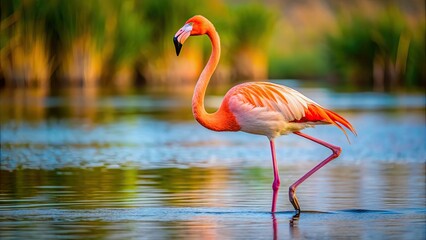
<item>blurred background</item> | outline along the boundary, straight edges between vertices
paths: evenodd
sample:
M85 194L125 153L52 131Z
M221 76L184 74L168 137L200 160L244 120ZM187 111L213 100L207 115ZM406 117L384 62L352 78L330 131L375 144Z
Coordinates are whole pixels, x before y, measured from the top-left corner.
M0 87L33 87L54 88L60 86L114 86L122 88L134 86L151 86L193 84L210 54L210 44L206 39L189 41L184 47L182 56L176 59L171 38L188 18L196 14L203 14L215 24L222 41L222 58L212 84L238 81L292 78L325 82L347 89L384 91L411 90L424 90L426 83L425 56L425 4L423 0L382 0L374 1L306 0L302 1L282 0L252 1L226 0L213 1L145 0L112 0L72 1L50 0L1 0L1 54Z

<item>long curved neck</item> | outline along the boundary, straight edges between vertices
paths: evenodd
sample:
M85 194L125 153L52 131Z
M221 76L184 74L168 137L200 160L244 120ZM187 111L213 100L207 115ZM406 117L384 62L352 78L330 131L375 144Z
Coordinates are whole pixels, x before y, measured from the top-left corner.
M237 122L234 116L230 111L228 104L228 102L225 98L220 108L216 112L211 114L206 112L204 105L204 100L206 89L211 77L217 66L220 58L220 38L213 25L210 26L206 33L209 37L211 41L212 46L212 50L211 55L199 78L195 87L194 93L192 101L192 108L193 114L195 118L200 124L209 129L216 131L237 131L241 129Z
M193 114L197 121L201 123L204 127L211 128L207 125L212 122L213 118L212 114L207 113L204 106L204 99L206 90L211 77L215 70L218 64L220 57L220 39L218 34L213 26L211 26L206 33L210 39L212 46L212 50L211 55L198 80L195 88L192 100L192 108Z

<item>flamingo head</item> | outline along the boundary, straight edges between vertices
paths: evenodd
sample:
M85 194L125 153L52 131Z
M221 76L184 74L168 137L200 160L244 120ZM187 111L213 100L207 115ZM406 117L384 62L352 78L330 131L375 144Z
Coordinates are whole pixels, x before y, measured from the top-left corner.
M179 54L184 42L186 41L189 36L193 36L207 34L209 30L210 30L212 26L214 30L214 28L212 24L209 20L204 17L200 15L197 15L187 20L184 26L178 30L173 39L176 51L177 56L179 56Z

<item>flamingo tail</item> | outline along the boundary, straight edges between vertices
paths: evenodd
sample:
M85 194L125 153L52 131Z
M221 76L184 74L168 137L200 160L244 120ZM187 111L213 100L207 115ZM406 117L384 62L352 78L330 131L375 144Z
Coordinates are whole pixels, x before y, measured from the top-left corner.
M310 104L306 110L305 112L305 116L301 119L297 120L297 122L317 122L317 121L334 125L340 129L345 135L349 143L349 138L347 133L345 129L346 128L350 131L356 136L357 134L354 128L349 121L348 121L344 118L338 114L332 111L315 104Z
M349 130L356 136L357 136L357 132L356 131L349 121L348 121L344 118L338 114L330 110L326 109L324 109L325 114L326 112L327 117L324 118L327 120L328 120L328 122L336 126L341 130L342 130L346 137L348 141L349 143L350 141L346 131L343 127L343 126Z

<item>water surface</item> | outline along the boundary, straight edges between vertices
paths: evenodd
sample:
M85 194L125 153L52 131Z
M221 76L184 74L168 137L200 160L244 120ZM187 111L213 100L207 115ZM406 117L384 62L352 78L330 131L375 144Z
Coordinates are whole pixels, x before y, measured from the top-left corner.
M296 180L330 153L327 149L296 136L285 136L276 140L281 186L276 215L270 214L272 173L268 140L264 137L240 133L218 133L209 131L200 126L192 119L190 105L190 91L151 91L114 92L97 89L79 89L50 92L39 90L2 90L0 100L1 148L0 192L0 237L4 239L35 238L45 239L54 238L159 239L182 238L245 239L332 238L377 239L424 239L426 235L426 193L425 186L426 141L425 96L416 94L337 93L320 88L303 88L296 85L298 89L321 104L340 113L353 123L358 133L357 137L350 135L350 145L339 129L328 126L321 126L304 132L343 147L342 155L301 185L297 191L302 210L299 220L290 225L294 213L288 199L287 188ZM207 108L214 109L221 102L221 93L212 92L206 99Z

